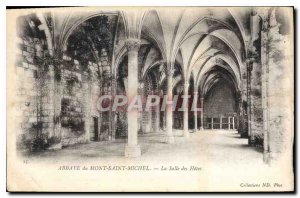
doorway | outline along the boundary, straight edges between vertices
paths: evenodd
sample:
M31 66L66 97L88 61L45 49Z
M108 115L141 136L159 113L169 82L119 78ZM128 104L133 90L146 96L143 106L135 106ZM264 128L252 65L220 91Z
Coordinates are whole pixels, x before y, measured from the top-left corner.
M92 123L90 135L90 140L93 141L97 141L99 140L98 125L98 117L92 117Z

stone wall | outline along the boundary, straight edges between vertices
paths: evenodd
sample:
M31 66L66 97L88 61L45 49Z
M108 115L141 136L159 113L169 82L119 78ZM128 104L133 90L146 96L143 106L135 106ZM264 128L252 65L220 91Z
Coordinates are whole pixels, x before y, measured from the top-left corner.
M85 138L85 125L84 114L86 110L84 105L85 101L86 87L83 86L83 80L82 75L79 71L73 70L67 70L63 69L62 72L62 77L61 81L63 88L63 93L61 101L61 117L60 115L61 123L61 140L63 146L77 143L81 143L87 141Z
M262 146L263 132L263 116L262 101L261 80L261 64L255 63L253 63L253 69L251 73L251 90L250 94L251 106L251 144Z
M54 114L54 100L53 96L54 90L54 72L52 66L44 66L37 63L36 56L41 52L40 49L42 48L43 42L39 40L29 38L23 39L19 38L19 53L17 54L16 69L17 80L16 84L17 90L17 108L18 114L16 119L18 128L19 128L17 135L17 147L21 150L27 149L34 150L38 145L38 141L44 141L44 144L48 144L52 139L54 131L54 122L53 118Z
M268 133L268 148L266 148L269 153L271 158L278 158L282 153L286 153L291 156L292 147L294 128L293 126L294 122L294 108L293 101L294 97L293 86L294 75L293 60L292 35L292 30L285 27L284 31L279 30L285 25L277 22L276 19L275 11L273 11L269 19L269 27L262 33L264 41L263 50L263 58L265 65L266 71L264 75L266 88L264 87L266 93L265 98L265 126ZM285 32L285 34L280 33Z
M231 87L224 81L220 81L209 91L207 95L204 99L204 126L202 127L209 129L213 128L214 129L236 129L238 124L237 120L237 116L238 106L236 99ZM200 124L200 116L198 116L198 127Z
M88 71L82 71L78 61L66 56L63 57L62 65L55 67L60 69L57 74L54 66L46 64L45 58L41 50L43 42L39 40L30 38L23 39L19 38L19 52L17 56L16 66L17 83L16 81L17 93L17 124L18 128L17 139L17 146L19 150L34 150L50 148L52 145L59 144L59 147L79 143L89 142L91 133L95 132L95 128L91 128L94 116L98 118L98 140L107 140L112 139L112 134L110 128L110 112L99 114L97 107L97 101L101 94L111 94L110 83L110 67L107 54L104 50L101 57L101 61L98 65L90 62L88 66ZM99 81L98 66L100 65L101 69L101 81ZM98 85L102 82L102 87Z
M232 90L227 84L223 83L217 83L212 89L204 99L204 116L217 116L222 115L233 114L237 112L237 105Z

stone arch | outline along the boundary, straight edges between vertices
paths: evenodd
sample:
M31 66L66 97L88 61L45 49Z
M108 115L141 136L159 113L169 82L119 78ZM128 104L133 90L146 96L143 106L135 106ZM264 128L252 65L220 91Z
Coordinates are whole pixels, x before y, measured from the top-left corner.
M217 78L223 78L229 82L236 93L239 91L236 80L232 73L223 65L217 64L215 64L210 70L206 72L205 76L203 76L203 80L201 85L200 83L200 89L201 95L205 96L206 94L213 85L213 83L209 83L212 81ZM219 70L223 70L225 72L221 73L216 72L217 68L219 68Z
M189 27L183 35L180 40L175 50L175 54L176 53L184 42L185 41L191 37L201 34L211 34L216 31L218 31L221 29L225 29L231 32L236 35L238 39L242 44L242 47L245 52L244 38L242 38L238 37L238 34L240 33L235 32L235 30L229 25L225 22L224 22L219 19L214 18L210 17L202 17L204 18L200 18ZM211 29L208 30L208 32L203 32L199 31L193 32L193 28L194 28L201 23L207 21L212 21L216 22L222 26L220 27L215 27Z
M40 29L44 30L46 37L47 44L49 52L50 55L53 56L53 49L54 51L53 44L54 42L52 36L51 37L51 32L48 25L46 21L45 15L38 13L37 12L37 16L41 23L41 27Z
M214 35L212 35L206 34L206 39L207 38L208 38L207 36L212 36L218 39L219 39L227 46L231 49L231 52L235 55L234 59L235 58L239 66L241 66L243 64L241 59L239 57L234 49L231 44L228 43L228 41L226 41L218 36ZM188 73L190 73L192 68L193 68L194 64L190 63L188 70ZM201 44L197 47L199 48Z
M238 88L241 89L242 87L242 83L240 70L239 70L237 65L231 60L223 54L218 54L218 55L211 57L207 58L207 61L206 61L201 65L196 78L196 86L199 87L199 84L202 79L203 75L211 69L214 65L218 65L224 67L222 68L226 68L229 72L233 74L234 78ZM217 63L217 61L224 61L225 65L221 63Z
M65 47L67 43L67 41L69 37L76 29L78 27L84 22L92 18L97 17L103 15L119 15L119 12L115 11L116 12L108 11L98 11L95 13L91 13L83 16L79 19L74 21L70 27L67 26L71 18L72 20L72 15L70 15L65 19L64 24L59 34L60 35L59 39L58 44L59 49L63 50Z

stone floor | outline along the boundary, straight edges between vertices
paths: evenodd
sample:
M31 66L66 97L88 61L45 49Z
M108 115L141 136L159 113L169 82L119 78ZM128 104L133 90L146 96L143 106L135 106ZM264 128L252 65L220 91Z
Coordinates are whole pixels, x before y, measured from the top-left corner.
M62 190L67 191L95 191L99 190L99 186L105 191L149 191L239 191L278 190L271 188L266 189L248 188L241 187L241 185L274 181L283 181L286 176L281 166L276 166L274 169L263 163L263 154L259 149L247 146L247 139L240 138L236 131L216 130L208 130L191 133L189 139L182 138L182 131L178 131L174 130L175 138L175 144L168 144L164 143L165 137L165 133L150 133L139 136L139 142L142 152L142 156L137 158L128 158L124 157L124 148L127 140L119 140L112 142L93 142L85 144L79 144L67 147L57 151L47 151L30 155L25 157L26 164L22 163L16 164L22 172L25 171L31 176L27 178L32 182L40 189L44 186L53 186L52 190L58 191ZM136 171L129 170L121 171L97 169L104 166L119 167L142 167L146 166L150 169ZM70 167L75 166L81 167L80 171L66 170L61 171L60 167ZM47 183L36 182L42 180L47 177ZM81 168L86 166L89 171Z
M104 142L92 142L85 144L79 144L63 148L62 150L54 151L47 151L27 156L33 160L40 161L45 161L58 162L66 161L70 162L75 161L108 161L112 161L116 159L121 160L141 161L145 162L149 161L170 162L178 162L194 160L203 162L204 163L253 163L253 160L260 162L262 161L262 152L257 148L249 147L247 144L247 139L240 138L236 131L216 130L209 130L199 131L195 133L190 133L190 139L185 139L182 135L182 131L174 130L175 144L168 144L164 143L165 135L163 132L157 133L152 133L144 134L139 136L139 143L141 147L142 156L138 158L125 159L124 154L124 148L126 143L126 139L117 140L113 142L106 141Z

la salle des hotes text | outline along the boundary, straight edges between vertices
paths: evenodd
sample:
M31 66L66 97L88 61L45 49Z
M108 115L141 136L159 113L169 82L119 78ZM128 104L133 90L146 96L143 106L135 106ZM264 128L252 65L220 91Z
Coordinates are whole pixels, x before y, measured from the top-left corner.
M148 165L138 165L118 166L109 166L103 165L105 166L94 165L86 166L88 165L83 166L77 165L62 165L58 167L58 170L67 171L85 170L102 171L126 171L124 170L133 171L149 171L153 170L170 171L201 171L202 169L201 167L192 165L190 166L177 165L173 166L167 166L161 165L163 166L152 167Z

